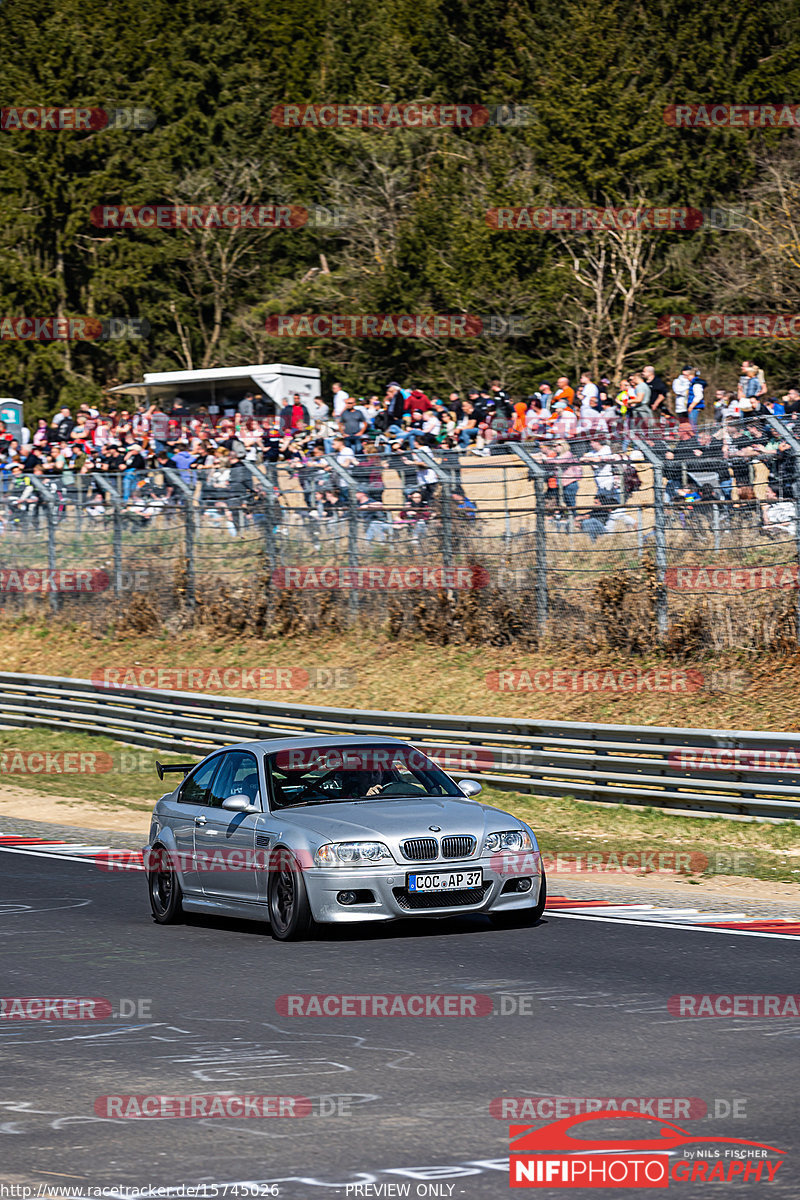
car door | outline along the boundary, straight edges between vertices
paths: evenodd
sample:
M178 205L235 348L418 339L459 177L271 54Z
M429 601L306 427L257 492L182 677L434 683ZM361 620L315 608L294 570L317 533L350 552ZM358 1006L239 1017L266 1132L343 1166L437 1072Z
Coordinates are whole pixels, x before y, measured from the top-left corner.
M237 901L254 901L258 899L256 879L256 826L262 807L257 757L253 752L241 750L229 750L219 756L220 764L209 788L206 806L194 826L194 846L200 883L204 896ZM233 797L242 798L255 805L259 812L250 814L227 810L222 807L223 801Z
M188 893L198 893L201 888L194 855L195 822L205 820L209 789L220 763L220 756L215 756L201 763L188 774L179 788L169 821L175 841L179 866L183 879L184 890Z

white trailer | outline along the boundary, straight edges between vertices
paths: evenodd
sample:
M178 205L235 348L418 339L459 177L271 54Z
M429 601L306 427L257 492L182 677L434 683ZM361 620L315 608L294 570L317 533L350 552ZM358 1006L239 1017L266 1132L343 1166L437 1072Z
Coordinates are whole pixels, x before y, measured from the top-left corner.
M247 392L260 393L271 400L277 409L283 400L299 392L302 404L307 404L321 395L321 377L319 369L280 363L198 370L145 373L143 382L119 385L111 389L111 393L135 396L164 405L178 399L197 407L215 404L223 411L229 405L234 408Z

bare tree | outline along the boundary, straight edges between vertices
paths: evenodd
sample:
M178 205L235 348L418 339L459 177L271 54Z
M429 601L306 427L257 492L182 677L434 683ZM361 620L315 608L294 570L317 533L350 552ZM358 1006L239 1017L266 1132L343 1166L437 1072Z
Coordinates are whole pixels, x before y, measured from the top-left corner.
M636 224L631 228L604 228L575 237L558 231L556 235L564 254L565 291L559 315L567 331L576 356L575 367L586 366L595 378L599 375L601 364L611 363L614 381L619 381L624 374L626 362L633 352L631 346L641 326L643 301L667 270L666 264L656 266L663 238L640 224Z
M188 244L188 250L177 268L194 312L194 322L182 321L178 303L173 300L170 305L185 368L193 369L196 358L198 367L207 368L216 365L226 318L244 281L263 271L263 251L268 240L278 231L278 227L251 227L247 225L197 225L190 222L176 231ZM220 210L233 205L257 207L280 203L278 181L257 162L231 162L213 172L200 172L185 179L169 199L175 206L212 205ZM195 351L189 329L193 323L200 337L200 346Z

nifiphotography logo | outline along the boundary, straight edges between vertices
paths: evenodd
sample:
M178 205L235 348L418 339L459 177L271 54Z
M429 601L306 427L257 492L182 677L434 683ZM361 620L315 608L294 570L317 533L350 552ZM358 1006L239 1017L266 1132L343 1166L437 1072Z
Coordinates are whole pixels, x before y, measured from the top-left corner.
M555 1188L667 1188L671 1183L698 1182L711 1184L744 1180L760 1183L772 1183L782 1164L784 1152L770 1145L750 1140L694 1134L684 1128L637 1113L610 1109L570 1117L542 1126L510 1125L510 1187ZM593 1141L591 1123L630 1122L630 1137L604 1137ZM590 1122L588 1135L583 1127Z

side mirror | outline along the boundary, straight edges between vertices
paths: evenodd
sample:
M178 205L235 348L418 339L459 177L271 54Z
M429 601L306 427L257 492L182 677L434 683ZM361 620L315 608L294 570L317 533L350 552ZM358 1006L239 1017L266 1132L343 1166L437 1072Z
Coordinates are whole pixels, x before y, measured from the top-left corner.
M260 811L257 807L249 802L245 796L232 796L225 799L222 803L222 808L228 811L248 814L255 813Z
M465 796L470 797L478 795L482 790L482 785L479 781L470 779L458 780L457 785Z

